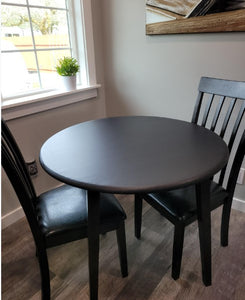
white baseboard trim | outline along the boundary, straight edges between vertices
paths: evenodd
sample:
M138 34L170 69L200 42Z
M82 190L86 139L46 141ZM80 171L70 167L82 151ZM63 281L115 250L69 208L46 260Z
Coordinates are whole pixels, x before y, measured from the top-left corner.
M5 215L1 218L2 220L2 229L3 229L9 226L17 221L23 217L24 217L24 212L21 206L16 209ZM233 201L232 208L240 211L245 212L245 201L242 200L237 198L233 198Z
M2 216L1 220L1 224L2 228L3 229L9 226L14 223L20 219L25 216L24 212L21 206L18 208L3 216Z
M245 212L245 201L237 198L233 198L232 208L236 210L238 210L244 212Z

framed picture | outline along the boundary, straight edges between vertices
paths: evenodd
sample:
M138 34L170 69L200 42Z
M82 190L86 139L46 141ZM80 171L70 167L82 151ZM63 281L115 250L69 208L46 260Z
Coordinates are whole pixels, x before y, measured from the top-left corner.
M191 33L210 32L222 32L245 31L245 0L168 0L146 0L146 34L152 35L157 34Z

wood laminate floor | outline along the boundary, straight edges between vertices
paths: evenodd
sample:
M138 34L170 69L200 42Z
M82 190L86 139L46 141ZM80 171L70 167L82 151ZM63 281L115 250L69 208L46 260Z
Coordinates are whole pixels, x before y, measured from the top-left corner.
M144 203L144 214L141 240L134 239L133 212L133 196L117 196L127 213L126 228L129 276L121 279L115 231L101 237L100 252L99 299L136 300L182 299L235 300L245 299L245 213L233 210L231 217L229 246L224 248L220 246L220 241L219 237L221 209L217 209L212 215L212 235L213 283L211 287L206 287L202 284L198 234L196 222L186 228L181 274L179 280L175 281L171 278L171 265L173 230L173 225ZM2 231L2 300L8 300L41 299L39 269L37 259L35 255L35 248L29 228L24 218ZM51 291L52 299L89 299L88 280L87 245L87 239L48 249L51 280Z

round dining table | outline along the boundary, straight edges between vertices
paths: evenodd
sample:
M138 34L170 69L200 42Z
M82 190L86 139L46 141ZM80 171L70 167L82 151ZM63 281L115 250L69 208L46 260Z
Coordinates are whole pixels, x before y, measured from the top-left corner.
M89 267L90 299L98 299L98 274L99 252L99 212L100 192L120 194L140 194L164 190L169 190L195 184L196 188L196 195L202 270L203 283L207 286L211 284L211 230L210 207L210 179L225 166L228 160L228 149L224 141L212 131L192 123L169 118L148 116L128 116L107 118L89 121L71 126L51 136L43 145L40 152L40 161L43 168L53 177L64 183L87 190L88 204L88 231Z

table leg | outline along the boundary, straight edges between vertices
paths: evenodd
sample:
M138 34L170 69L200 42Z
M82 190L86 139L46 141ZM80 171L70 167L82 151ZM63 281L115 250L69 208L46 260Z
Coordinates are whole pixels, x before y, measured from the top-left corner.
M196 195L197 207L198 225L199 229L200 251L201 255L202 273L203 283L207 286L211 285L212 280L211 267L212 262L211 261L211 221L210 198L210 180L203 182L196 185Z
M98 280L99 258L99 231L100 203L100 192L88 191L87 198L88 196L88 243L89 265L89 276L90 296L90 300L98 300Z

